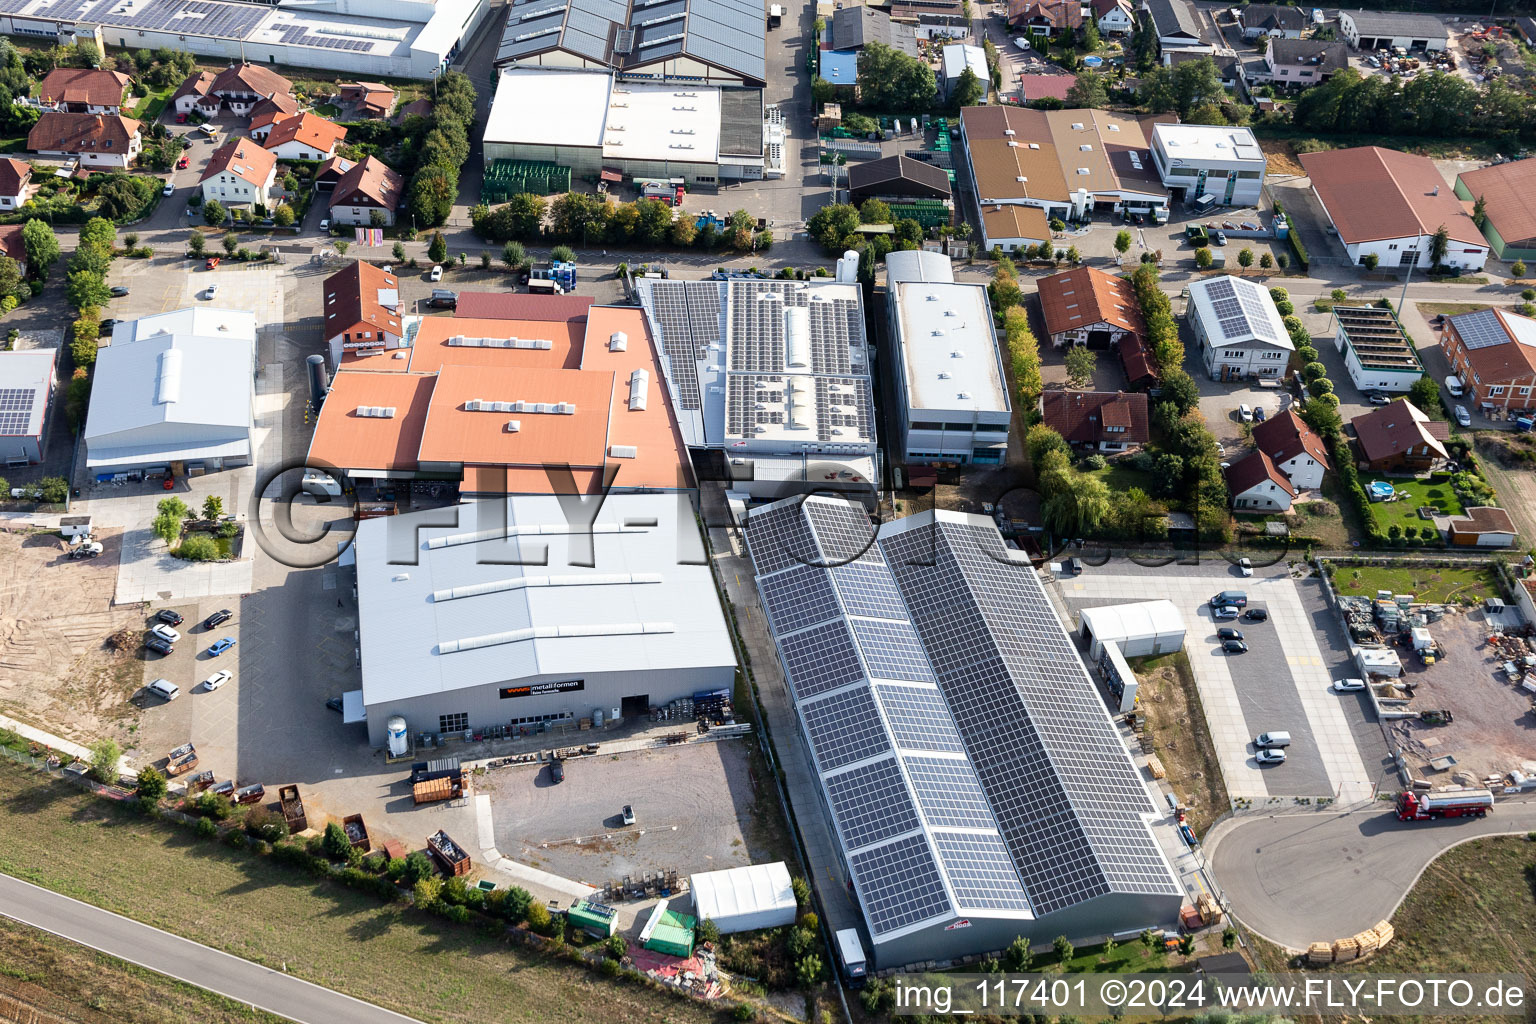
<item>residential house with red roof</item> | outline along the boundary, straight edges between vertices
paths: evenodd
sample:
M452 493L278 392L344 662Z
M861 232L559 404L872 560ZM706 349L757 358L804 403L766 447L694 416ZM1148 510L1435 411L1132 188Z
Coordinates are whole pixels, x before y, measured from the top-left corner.
M1047 332L1055 348L1080 344L1095 350L1105 350L1115 347L1127 334L1145 336L1146 325L1130 281L1091 267L1081 267L1040 279L1038 283L1039 298Z
M1007 23L1010 28L1034 35L1050 37L1072 32L1082 25L1084 18L1084 5L1082 0L1009 0L1007 12Z
M0 210L16 210L26 203L36 189L32 182L32 168L29 163L12 157L0 158Z
M139 121L116 114L80 114L54 111L43 114L29 132L26 148L42 156L60 158L76 157L82 169L127 169L136 161L142 150L142 135Z
M1130 0L1092 0L1091 6L1094 12L1097 27L1101 34L1108 35L1128 34L1134 30L1134 8Z
M1229 466L1224 473L1232 500L1232 506L1235 511L1258 512L1289 512L1298 490L1263 449L1251 453Z
M35 97L43 105L71 113L98 114L121 114L124 94L131 81L130 77L114 70L59 67L49 72L35 89Z
M248 135L265 145L269 134L278 123L299 113L299 105L296 99L289 95L280 93L261 100L252 108L248 128Z
M1038 406L1044 424L1059 434L1074 447L1110 454L1130 451L1145 445L1150 439L1147 396L1139 393L1107 392L1083 392L1056 390L1043 393Z
M241 117L249 116L260 101L278 95L292 95L292 82L263 65L248 63L231 65L217 74L207 90L208 97L217 100L218 107L227 108L230 114Z
M1356 435L1362 467L1375 472L1397 472L1418 473L1434 470L1449 457L1444 442L1449 436L1449 424L1433 420L1405 399L1399 399L1350 420Z
M330 218L334 224L369 225L373 223L375 211L381 216L383 225L392 225L403 196L404 180L400 175L375 157L368 156L353 166L339 177L332 191L330 202Z
M1441 263L1470 272L1484 267L1491 248L1466 208L1429 158L1371 146L1303 154L1298 158L1310 178L1312 188L1354 263L1364 265L1373 255L1381 267L1431 266L1432 240L1443 225L1450 237Z
M1441 349L1467 391L1467 406L1486 410L1523 411L1536 408L1536 320L1494 307L1446 318L1440 338Z
M329 347L332 367L340 367L345 356L365 356L398 348L404 334L400 312L399 286L396 277L369 263L360 260L353 262L325 280L323 285L324 337Z
M263 143L264 147L283 160L323 161L332 158L340 142L346 137L347 129L315 114L304 112L287 117L273 124Z
M205 202L216 201L225 206L270 206L275 179L276 157L251 139L235 138L216 149L210 158L201 178L201 189Z
M198 107L199 102L206 98L216 77L212 71L194 71L186 78L172 95L170 105L177 114L184 115L189 114Z
M1292 409L1288 408L1254 426L1252 436L1258 450L1266 454L1290 482L1297 491L1315 490L1321 487L1325 473L1331 468L1325 444Z

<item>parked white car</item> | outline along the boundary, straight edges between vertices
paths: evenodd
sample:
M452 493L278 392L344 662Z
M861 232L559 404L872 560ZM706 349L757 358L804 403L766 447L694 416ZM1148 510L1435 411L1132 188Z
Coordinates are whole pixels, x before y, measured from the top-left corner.
M1470 428L1472 424L1470 414L1464 406L1457 404L1454 409L1454 414L1457 424L1464 428Z
M204 680L202 684L203 688L206 692L211 692L218 689L232 678L232 672L228 670L220 670Z
M1250 423L1254 421L1254 415L1252 407L1245 403L1240 405L1238 411L1241 422Z
M1028 51L1032 48L1029 39L1026 37L1016 37L1013 41L1015 46L1022 50Z
M430 274L430 281L435 282L441 281L443 276L443 267L440 265L434 265Z
M176 699L179 695L179 687L162 678L153 681L146 686L147 691L168 701Z
M1350 692L1364 690L1366 687L1365 680L1357 678L1336 679L1332 685L1333 689L1337 692Z
M181 638L180 633L168 625L160 622L151 628L151 632L155 635L160 637L169 643L177 643Z

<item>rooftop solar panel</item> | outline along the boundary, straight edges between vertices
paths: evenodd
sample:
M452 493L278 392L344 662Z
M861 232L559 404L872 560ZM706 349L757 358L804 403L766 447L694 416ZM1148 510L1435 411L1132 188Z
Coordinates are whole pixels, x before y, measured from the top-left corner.
M865 678L865 673L846 623L840 620L810 628L786 637L780 637L778 643L789 682L797 698L804 699Z
M834 566L830 573L849 615L889 619L906 619L906 612L887 567L865 560ZM878 554L878 546L873 546L872 551Z
M828 776L825 783L830 803L847 849L854 850L920 829L921 825L896 760L888 759Z
M924 920L948 915L952 908L941 877L926 839L921 836L910 836L849 856L850 865L855 878L858 894L873 932L880 935Z
M822 772L829 772L841 766L881 755L891 749L885 730L869 688L863 686L813 700L803 700L799 708Z
M873 688L897 746L905 750L917 750L964 753L964 746L950 716L949 710L938 691L931 688L878 683Z
M1004 844L998 836L939 832L934 835L934 843L955 895L956 902L961 908L1030 910L1029 902Z
M880 620L852 619L851 623L871 678L912 681L932 681L934 677L927 655L912 626L904 621L897 622Z
M776 634L781 635L840 616L841 610L831 584L825 572L815 567L800 565L764 579L761 585L765 606Z
M931 827L997 829L997 823L973 768L965 760L907 756L904 763L925 818Z

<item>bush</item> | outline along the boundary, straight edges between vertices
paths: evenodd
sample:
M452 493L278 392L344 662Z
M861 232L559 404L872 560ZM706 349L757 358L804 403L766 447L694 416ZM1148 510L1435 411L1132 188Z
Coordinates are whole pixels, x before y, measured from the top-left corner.
M1518 260L1511 264L1511 272L1514 277L1519 278L1523 278L1527 271L1527 267L1524 261Z
M104 738L91 745L90 773L97 781L105 783L116 783L118 775L118 763L121 757L121 749L114 739Z
M153 802L161 799L166 795L168 788L166 776L153 766L147 766L138 772L137 781L137 791L141 799Z
M195 532L187 535L174 553L177 557L191 561L211 561L220 559L220 552L217 542L205 532Z
M417 851L410 854L404 861L399 881L406 886L413 886L423 878L429 877L435 874L435 870L431 861L423 851Z
M622 959L628 952L627 941L621 936L616 934L608 937L603 944L605 955L611 959L616 960Z
M538 902L531 902L526 911L525 919L530 929L538 934L547 936L553 933L554 923L547 907Z
M442 888L442 881L434 876L428 876L417 881L413 887L413 897L415 905L422 909L433 909L440 900Z
M234 849L244 849L247 844L247 840L244 832L232 829L224 833L223 840L226 845ZM209 819L203 819L205 822Z
M212 819L204 817L198 819L194 828L195 834L199 837L205 839L214 839L218 834L218 827Z
M699 942L705 942L716 943L720 941L720 934L717 923L710 918L704 918L698 922L696 933Z
M1104 470L1107 465L1107 460L1102 454L1092 454L1083 460L1083 465L1084 469L1091 471Z
M342 861L349 860L353 849L352 843L343 827L335 821L328 821L321 838L321 851L325 856L334 861Z
M206 819L225 820L233 814L233 805L228 797L221 794L205 792L198 796L193 805L195 813Z

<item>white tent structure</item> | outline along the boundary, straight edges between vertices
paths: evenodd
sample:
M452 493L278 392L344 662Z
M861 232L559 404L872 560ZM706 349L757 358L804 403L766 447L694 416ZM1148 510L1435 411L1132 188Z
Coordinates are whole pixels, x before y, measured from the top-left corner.
M691 875L690 881L696 916L700 919L712 919L722 934L756 930L794 924L797 914L797 904L787 866L782 861Z
M1083 609L1080 613L1079 636L1090 643L1090 658L1098 660L1106 643L1116 643L1124 657L1129 658L1175 652L1183 647L1186 629L1181 616L1171 601L1161 599L1150 601Z

